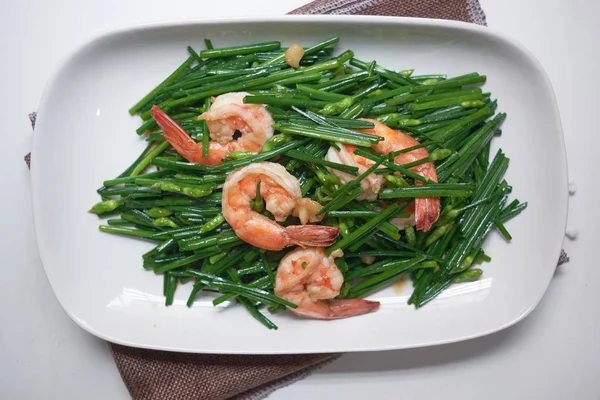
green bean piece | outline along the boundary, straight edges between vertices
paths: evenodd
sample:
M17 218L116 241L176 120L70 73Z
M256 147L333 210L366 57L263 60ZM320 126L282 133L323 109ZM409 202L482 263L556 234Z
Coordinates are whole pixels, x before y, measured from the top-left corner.
M372 218L380 214L380 211L360 211L354 210L350 211L344 210L338 210L334 211L329 211L327 216L333 217L356 218L365 218L367 219ZM399 212L392 217L399 218L406 218L411 215L408 213Z
M199 233L202 234L209 232L216 229L219 226L224 223L225 219L222 214L217 215L207 222L200 228Z
M130 210L121 212L121 218L122 218L135 224L143 226L146 228L161 230L154 224L154 220L150 217L144 212L140 210L134 210Z
M413 226L408 224L404 226L404 229L407 243L411 246L415 247L417 240L415 230Z
M153 231L148 231L140 229L134 229L114 226L100 225L99 230L103 232L110 233L120 234L122 235L134 237L143 238L151 240L157 240L152 237L155 232Z
M223 251L208 258L210 264L214 264L218 262L220 260L224 258L228 255L228 253L227 251Z
M384 188L380 193L380 198L387 199L422 197L467 197L472 195L474 190L474 185L463 183L457 183L455 184L432 184L425 186L419 186L399 188Z
M243 101L247 104L268 104L282 106L317 107L321 107L329 103L324 101L298 98L288 98L279 96L261 95L256 95L252 96L246 96Z
M115 226L128 226L132 225L132 223L126 220L119 218L117 219L109 219L106 221L108 225Z
M164 273L181 267L190 265L195 262L207 257L207 254L200 252L199 253L190 255L186 257L154 268L155 273Z
M311 98L319 100L330 101L337 101L342 100L347 98L347 96L331 92L315 89L306 85L298 84L297 87L298 91L307 95Z
M280 42L274 41L272 42L268 42L252 44L251 45L235 46L223 48L218 48L208 49L201 51L200 56L203 58L218 58L229 57L239 55L244 55L251 54L262 51L278 50L281 46Z
M466 101L466 100L462 102L461 101L460 106L465 109L480 108L485 106L487 104L483 101L479 100L472 100Z
M437 90L442 90L454 88L457 88L468 85L482 83L486 81L486 76L481 76L477 74L474 77L469 74L461 77L457 77L441 81L428 85L418 86L413 89L416 92L424 92L432 89Z
M113 211L123 204L123 200L107 200L94 204L88 212L98 214L98 215L108 213Z
M398 187L396 188L404 187L408 187L410 186L408 182L406 180L399 176L391 175L386 175L385 174L384 179L389 182L391 187Z
M270 84L272 86L276 84L280 85L285 86L295 85L301 83L305 83L318 81L323 78L323 74L319 72L307 72L299 74L286 78L282 79ZM298 71L301 72L303 71Z
M179 240L179 246L182 251L189 251L208 248L216 248L223 249L232 247L243 242L231 231L224 231L212 236L202 237L192 237Z
M478 279L482 276L483 272L481 269L476 268L472 268L461 273L452 278L452 283L459 283L463 282L474 281Z
M174 298L175 291L177 286L178 279L169 273L165 273L164 278L165 283L164 287L165 287L164 293L165 297L165 305L168 306L172 305Z
M175 246L177 244L176 243L175 239L171 238L166 240L165 241L156 247L156 249L157 253L162 254L166 251Z
M511 241L512 239L512 237L502 222L498 221L495 221L495 225L498 230L507 241Z
M292 136L285 134L278 134L274 135L265 143L259 153L263 153L268 152L279 146L288 142L292 140Z
M328 116L339 114L354 104L355 100L353 97L346 97L340 100L333 103L327 104L318 112L323 115Z
M203 130L202 139L202 157L206 158L209 156L210 138L210 134L207 121L203 119L202 121L201 119L202 132ZM206 111L210 107L210 103L209 99L206 99L205 103Z
M524 202L525 203L521 203L514 207L508 210L503 210L499 217L499 222L504 223L519 214L527 207L528 203Z
M211 50L215 48L214 47L211 40L206 38L205 37L204 41L206 48L207 49Z
M429 247L450 232L451 232L455 225L451 222L443 224L436 227L428 236L425 242L425 247Z
M155 225L160 227L164 227L179 228L179 227L174 221L167 217L159 217L161 218L156 218L153 223Z
M150 217L155 218L167 217L173 214L173 211L162 207L153 207L147 211L147 213Z
M252 207L256 212L261 213L265 210L265 204L262 197L260 189L261 181L260 177L257 181L256 188L256 193L255 197L251 202Z
M474 260L475 263L480 264L484 263L485 262L489 262L491 261L491 257L490 257L481 250Z
M413 89L412 85L405 87L401 87L396 89L383 91L383 93L379 95L370 97L364 101L369 104L373 105L384 100L386 105L393 105L404 104L397 99L403 99L410 94ZM418 95L422 96L423 94Z
M354 54L355 53L351 50L346 50L338 56L337 55L336 60L340 66L341 65L342 65L349 61L349 60L353 58Z
M152 186L152 188L154 188L158 189L162 191L178 193L182 191L181 187L175 183L168 181L156 181Z
M414 111L426 110L444 107L457 104L464 108L469 108L467 104L467 107L463 106L463 102L469 104L473 101L478 101L482 98L481 94L472 94L468 95L461 95L454 97L441 99L425 102L419 102L415 101L410 108ZM481 106L484 104L482 102Z

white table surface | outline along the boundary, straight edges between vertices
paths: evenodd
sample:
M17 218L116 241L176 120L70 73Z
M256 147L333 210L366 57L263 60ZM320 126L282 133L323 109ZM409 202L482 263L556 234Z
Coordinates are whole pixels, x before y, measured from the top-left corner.
M580 235L578 240L564 242L572 261L558 269L548 291L538 308L522 323L493 335L465 342L423 349L346 355L303 381L275 393L273 399L312 398L336 397L350 399L378 398L523 399L600 399L598 378L600 371L600 268L594 255L597 246L599 213L595 196L600 195L594 174L600 137L591 122L597 107L599 57L597 40L600 36L600 2L596 0L482 0L489 25L521 41L541 60L553 83L560 107L568 150L570 176L578 186L577 194L572 198L568 226ZM91 35L109 29L141 22L205 17L278 15L304 4L307 0L221 0L209 3L201 0L129 0L80 1L74 0L4 0L0 17L0 75L2 122L0 129L4 152L0 158L3 195L0 200L2 213L0 255L3 273L0 282L0 399L125 399L129 397L106 344L80 329L62 311L49 286L37 253L32 220L28 171L21 157L30 150L32 135L27 114L35 109L49 74L65 55Z

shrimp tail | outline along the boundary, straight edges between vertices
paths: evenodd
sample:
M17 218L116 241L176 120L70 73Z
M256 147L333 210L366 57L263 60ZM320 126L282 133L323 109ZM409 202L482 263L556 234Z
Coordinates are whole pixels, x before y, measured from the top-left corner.
M295 309L291 309L296 315L307 318L326 320L330 320L346 318L369 313L376 311L380 306L380 302L361 299L344 299L340 300L321 300L312 307L305 308L303 307L299 307Z
M437 221L440 215L440 199L437 197L427 197L425 198L417 198L415 202L415 221L417 229L418 230L425 232L429 231L434 223Z
M194 141L181 126L180 126L162 110L154 104L151 109L151 115L163 131L163 136L175 149L179 153L189 161L194 162L194 155L198 152L202 153L202 146Z
M380 306L380 302L361 299L344 299L342 300L327 300L329 311L330 309L330 317L327 319L337 319L350 317L370 313L376 311Z
M313 225L298 225L294 226L289 226L285 228L291 243L296 244L303 247L307 246L318 247L327 247L333 244L339 233L339 229L334 227Z
M425 232L429 231L434 223L437 221L440 215L440 197L425 197L423 198L416 198L414 203L415 223L417 230ZM431 179L435 182L437 182L437 176L434 171L429 174ZM419 186L425 185L421 182L417 181L416 184Z

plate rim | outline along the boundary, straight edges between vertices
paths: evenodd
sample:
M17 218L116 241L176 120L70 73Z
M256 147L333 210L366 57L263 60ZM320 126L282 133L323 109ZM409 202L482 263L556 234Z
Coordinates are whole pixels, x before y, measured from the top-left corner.
M281 16L253 17L190 18L139 23L102 31L90 36L61 59L54 68L44 87L38 108L39 119L43 124L36 124L43 127L44 115L43 111L48 103L48 96L63 69L82 52L95 44L123 34L130 34L164 28L229 24L285 23L294 22L329 22L353 24L364 23L401 26L439 27L467 31L487 36L492 39L513 47L524 55L540 76L551 95L552 110L557 123L557 130L560 135L559 145L562 155L559 161L560 178L563 183L563 196L560 200L563 205L560 232L561 236L560 245L554 251L557 261L563 244L568 215L569 202L568 189L568 162L562 121L553 85L547 73L540 62L529 49L517 40L492 28L461 21L405 17L341 15L285 15ZM193 349L171 346L160 346L123 340L105 333L89 325L73 314L65 305L56 290L45 262L45 252L40 245L39 230L39 221L41 197L38 193L39 170L34 161L31 166L30 186L32 195L33 222L38 252L44 271L53 293L64 312L80 327L91 334L112 343L141 348L179 352L214 354L304 354L316 352L311 350L289 352L277 350L271 351L228 351ZM489 335L507 328L520 322L536 308L546 293L553 275L548 273L548 278L543 285L543 290L534 303L510 321L490 329L467 335L452 337L447 339L403 345L393 345L370 347L355 347L344 352L382 351L435 346L468 340ZM34 132L31 153L34 155L39 146L39 138L44 131L37 128ZM339 353L339 349L319 349L318 353Z

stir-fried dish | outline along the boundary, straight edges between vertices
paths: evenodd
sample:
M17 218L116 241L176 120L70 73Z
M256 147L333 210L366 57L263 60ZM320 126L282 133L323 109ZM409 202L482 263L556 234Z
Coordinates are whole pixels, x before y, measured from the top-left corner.
M478 265L491 260L482 247L493 230L512 240L504 224L528 205L508 198L513 188L503 179L509 160L500 149L491 155L491 140L498 135L506 113L496 113L497 101L479 87L487 78L475 72L449 78L442 74L416 75L413 70L396 71L357 59L350 49L333 56L338 38L333 38L308 48L295 44L283 48L278 41L214 49L209 39L200 54L188 46L189 58L167 78L128 111L144 120L137 132L148 144L134 163L115 179L106 180L98 192L103 199L89 210L109 220L99 230L156 242L156 246L142 256L144 268L163 275L166 305L172 305L177 285L188 283L193 287L187 303L190 307L199 295L213 295L213 304L240 304L269 329L277 328L266 314L287 309L297 316L325 320L357 316L378 310L380 302L366 299L407 275L414 284L408 303L421 308L450 285L478 279L483 273Z

